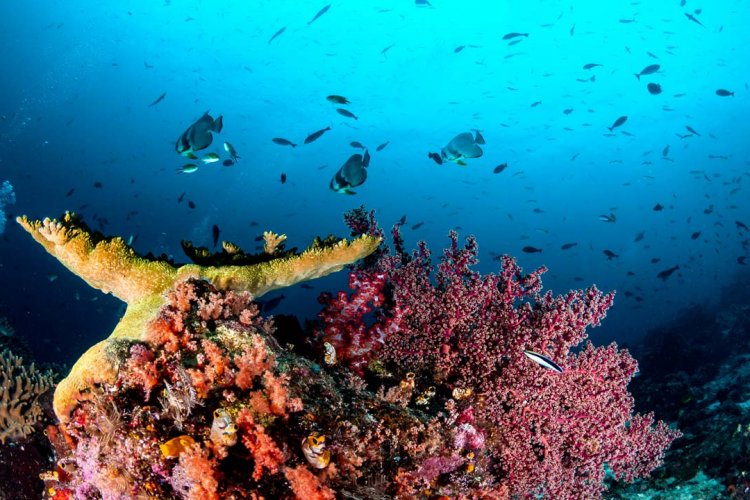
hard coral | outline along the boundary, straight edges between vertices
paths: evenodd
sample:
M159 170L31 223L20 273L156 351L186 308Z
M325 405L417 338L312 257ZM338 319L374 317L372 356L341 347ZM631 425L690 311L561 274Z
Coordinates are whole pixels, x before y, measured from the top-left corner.
M236 252L202 257L202 262L228 262L224 266L188 264L176 267L169 262L141 257L119 237L109 238L91 230L73 214L67 213L59 220L31 220L24 216L15 219L39 243L65 266L93 287L114 295L128 304L127 310L110 337L94 346L76 362L70 373L57 387L54 397L54 408L59 420L67 421L72 410L98 384L113 383L117 375L115 348L118 341L143 341L147 323L151 322L165 303L164 294L177 283L191 277L209 280L225 291L248 291L257 297L269 291L326 275L373 252L379 244L379 238L365 236L352 241L340 240L314 241L310 248L299 254L289 251L279 255L250 256ZM220 314L230 314L214 297L205 297L200 316L205 320L216 320Z

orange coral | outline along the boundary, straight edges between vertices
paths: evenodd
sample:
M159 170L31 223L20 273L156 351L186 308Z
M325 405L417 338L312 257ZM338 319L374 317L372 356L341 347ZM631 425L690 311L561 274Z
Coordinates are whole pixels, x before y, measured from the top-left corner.
M260 480L264 474L264 468L270 474L278 474L280 467L285 463L285 458L284 454L270 436L266 434L264 426L255 423L251 412L247 409L242 409L238 415L236 422L242 432L241 439L245 446L252 455L255 463L252 476L255 481Z
M240 388L244 390L250 389L253 385L253 379L257 376L261 375L263 372L272 368L275 362L275 357L267 350L265 342L260 335L254 334L251 338L251 346L245 348L242 353L234 358L234 362L238 370L235 381L236 385Z
M321 484L318 478L303 465L300 465L294 468L286 467L284 470L284 475L289 482L292 490L298 499L313 500L331 500L335 499L335 495L333 491L326 486Z
M189 488L187 498L191 500L218 500L219 498L217 491L219 484L216 474L218 467L216 459L210 457L210 452L202 447L198 442L188 447L180 454L179 463L180 471Z

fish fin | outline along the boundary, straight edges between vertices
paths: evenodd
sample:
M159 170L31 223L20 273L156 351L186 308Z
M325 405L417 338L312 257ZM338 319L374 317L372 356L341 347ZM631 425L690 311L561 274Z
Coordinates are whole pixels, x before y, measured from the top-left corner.
M221 133L221 132L223 128L223 115L220 115L213 123L212 130L217 133Z
M640 74L634 74L639 81L640 81Z
M456 164L460 166L467 166L467 163L460 159L459 159L455 161Z

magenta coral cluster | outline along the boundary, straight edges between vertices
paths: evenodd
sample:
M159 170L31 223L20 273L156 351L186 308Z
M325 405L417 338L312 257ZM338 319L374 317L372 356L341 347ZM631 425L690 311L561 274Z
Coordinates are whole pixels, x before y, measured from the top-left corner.
M424 242L410 255L406 254L397 224L392 232L396 250L350 272L351 295L322 296L320 338L334 347L342 362L361 374L367 366L374 372L389 372L399 380L409 376L422 389L430 386L436 395L431 405L448 404L472 415L456 428L456 444L464 443L467 424L475 442L482 442L472 458L476 475L514 496L556 498L596 498L604 489L605 466L627 481L646 476L660 464L664 451L679 434L650 415L633 414L633 400L626 387L637 370L636 360L615 344L599 348L586 341L586 327L599 325L615 295L602 293L594 287L557 296L541 292L544 267L525 275L512 257L504 256L499 273L481 276L470 267L477 263L478 248L473 236L460 248L456 232L449 233L451 243L435 270ZM346 217L354 233L377 233L372 215L359 208ZM562 366L562 374L539 366L525 355L525 350L543 354ZM451 493L457 491L441 472L422 485Z

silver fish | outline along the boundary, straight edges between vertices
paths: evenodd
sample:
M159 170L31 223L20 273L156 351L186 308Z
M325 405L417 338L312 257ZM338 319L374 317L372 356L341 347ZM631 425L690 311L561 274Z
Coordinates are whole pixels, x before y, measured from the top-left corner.
M477 158L483 156L483 151L477 143L475 136L469 132L465 132L457 135L440 151L440 159L444 161L453 161L461 164L463 159L470 158ZM432 153L430 157L435 159Z
M175 149L178 154L189 155L187 154L207 148L212 143L212 136L211 132L220 133L223 127L223 117L219 116L217 119L213 119L207 111L195 122L186 130L181 134L176 143Z
M357 194L350 189L363 184L367 177L367 173L365 161L363 155L355 154L350 157L334 176L330 182L330 189L338 193L349 194ZM369 156L366 150L365 155Z

